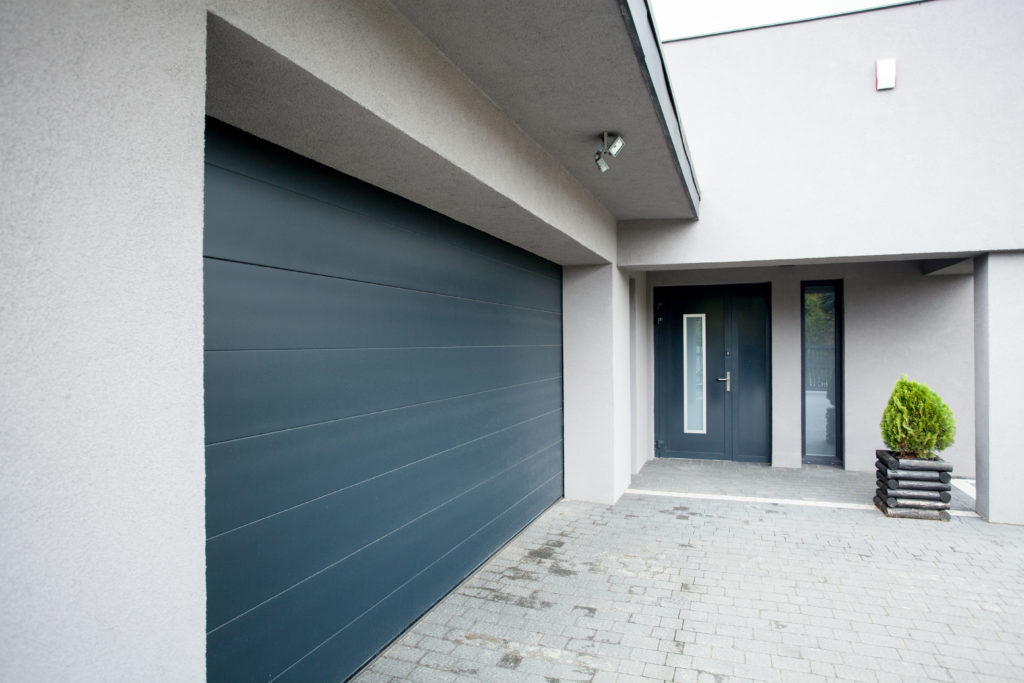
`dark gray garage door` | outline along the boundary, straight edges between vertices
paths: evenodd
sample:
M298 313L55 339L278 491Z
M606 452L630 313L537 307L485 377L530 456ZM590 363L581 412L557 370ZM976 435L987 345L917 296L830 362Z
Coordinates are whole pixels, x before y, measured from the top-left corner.
M428 210L210 120L207 124L205 239L204 243L208 640L208 673L210 681L339 680L346 678L562 494L561 280L557 266Z

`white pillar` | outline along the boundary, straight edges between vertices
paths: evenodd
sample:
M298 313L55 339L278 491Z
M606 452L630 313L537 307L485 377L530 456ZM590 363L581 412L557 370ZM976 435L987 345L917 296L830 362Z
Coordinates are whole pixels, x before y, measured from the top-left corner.
M1020 293L1024 288L1024 252L986 254L975 259L975 437L977 489L977 512L991 522L1024 524L1024 497L1020 493L1024 480L1024 458L1020 452L1024 441L1024 422L1020 414L1021 388L1024 384L1024 357L1019 348L1024 335L1024 308L1020 304Z
M0 509L0 606L0 677L7 681L205 680L206 628L203 381L203 150L207 13L204 2L5 3L0 48L0 99L3 103L4 162L0 165L0 185L4 190L0 235Z
M645 273L631 273L630 308L631 418L631 473L636 474L654 455L653 332L652 308Z
M613 265L564 267L563 272L563 338L565 498L614 504L628 486L630 477L631 429L629 327L629 295L628 278Z
M772 370L772 466L798 468L802 467L802 402L801 333L801 309L800 280L796 277L780 277L773 279L771 296L772 344L771 356Z

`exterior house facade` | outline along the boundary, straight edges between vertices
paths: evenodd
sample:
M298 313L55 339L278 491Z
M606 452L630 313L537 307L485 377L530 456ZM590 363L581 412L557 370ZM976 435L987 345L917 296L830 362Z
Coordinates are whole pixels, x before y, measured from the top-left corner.
M894 380L904 373L930 384L950 404L959 420L956 444L943 454L963 475L979 477L979 513L993 520L1020 521L1020 514L999 502L1002 483L1014 479L1008 473L992 477L1002 459L991 450L993 413L1007 397L991 390L998 377L1018 377L1012 353L1005 371L992 369L993 326L1020 329L1010 281L992 290L992 269L1011 273L1024 232L1015 217L1020 201L1013 187L1022 173L1016 124L1022 108L1018 78L1023 63L1012 32L1022 14L1008 5L936 1L671 43L664 50L700 173L703 202L699 222L637 221L619 226L619 260L624 268L644 270L648 286L771 282L772 303L772 463L799 467L801 448L800 282L842 281L844 456L847 469L870 470L878 440L878 419ZM895 89L875 90L875 60L895 57L898 75ZM991 302L1006 295L1004 312L992 319Z
M904 372L935 387L959 417L957 443L948 453L959 473L977 475L979 513L993 522L1024 523L1016 445L1024 438L1013 400L1024 370L1017 348L1024 324L1018 293L1024 285L1024 201L1016 186L1024 175L1023 10L1009 0L938 0L818 21L660 45L644 0L480 5L443 0L261 2L193 0L183 2L9 3L1 10L5 208L0 233L3 414L4 677L11 680L210 680L344 678L559 496L613 505L643 463L655 456L728 457L796 468L825 456L849 469L870 470L880 414L893 382ZM875 90L874 60L895 57L900 78L893 90ZM814 345L831 347L823 380L812 367ZM603 154L604 132L626 140L618 156ZM828 322L810 321L811 301Z

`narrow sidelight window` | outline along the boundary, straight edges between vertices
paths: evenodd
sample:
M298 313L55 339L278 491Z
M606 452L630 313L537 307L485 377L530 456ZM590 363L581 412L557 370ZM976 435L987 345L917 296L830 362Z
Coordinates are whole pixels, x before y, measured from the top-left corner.
M705 340L705 314L685 314L683 327L684 337L684 433L706 434L706 398L705 375L706 363Z
M823 282L806 282L802 284L803 408L803 461L811 463L842 465L842 449L842 289L840 281Z

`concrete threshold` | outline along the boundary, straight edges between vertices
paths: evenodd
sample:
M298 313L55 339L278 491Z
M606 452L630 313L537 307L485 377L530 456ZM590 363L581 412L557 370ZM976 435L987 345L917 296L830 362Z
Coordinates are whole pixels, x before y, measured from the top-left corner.
M769 504L827 508L831 509L878 510L873 504L864 504L794 499L759 497L677 492L630 488L625 491L626 494L646 496L656 496L686 499L694 499ZM951 510L948 512L952 516L971 517L979 517L975 511Z

